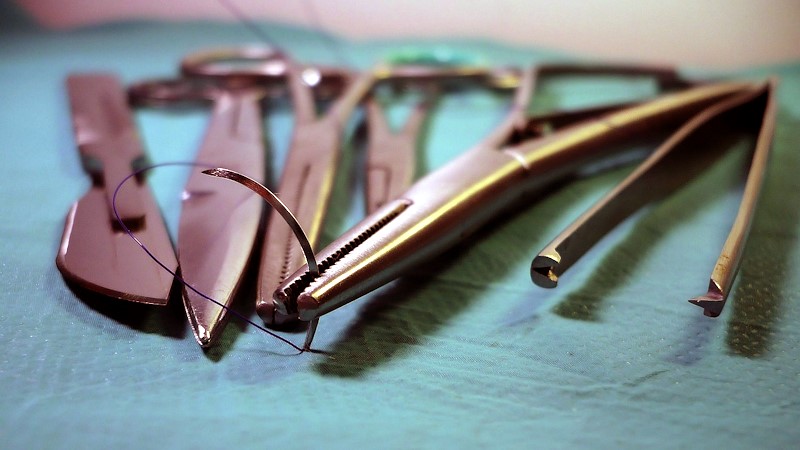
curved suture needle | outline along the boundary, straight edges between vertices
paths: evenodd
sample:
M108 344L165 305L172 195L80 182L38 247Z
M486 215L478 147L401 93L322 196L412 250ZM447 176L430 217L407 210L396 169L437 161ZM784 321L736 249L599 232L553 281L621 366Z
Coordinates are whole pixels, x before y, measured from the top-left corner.
M270 190L255 180L235 171L223 168L215 168L202 171L203 174L227 179L238 183L246 187L260 196L272 206L281 216L294 233L299 242L304 255L306 259L309 270L315 276L319 276L319 268L311 245L303 229L293 214L285 204ZM309 325L303 348L305 350L309 350L318 324L318 318L315 318Z

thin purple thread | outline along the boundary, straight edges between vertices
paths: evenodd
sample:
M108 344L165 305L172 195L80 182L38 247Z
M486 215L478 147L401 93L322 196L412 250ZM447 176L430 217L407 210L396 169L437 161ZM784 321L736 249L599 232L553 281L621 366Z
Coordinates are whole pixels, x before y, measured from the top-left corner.
M154 169L169 166L191 166L209 168L213 168L214 166L197 162L166 162L143 167L133 172L122 179L115 189L112 198L112 209L118 223L128 236L132 238L146 253L149 257L163 269L169 273L182 284L203 298L219 306L239 319L255 327L261 331L285 343L301 353L306 350L296 345L287 339L271 331L249 319L243 315L200 291L191 285L175 272L169 268L150 251L145 244L141 242L124 222L119 215L116 204L117 195L121 188L129 179Z
M314 26L319 30L318 36L328 48L338 62L346 66L352 66L352 63L342 50L337 38L323 29L321 20L314 5L311 0L305 0L301 2L305 10L306 15ZM277 47L276 42L268 35L241 9L232 0L216 0L226 9L242 24L253 34L259 39L270 45Z
M261 40L270 45L277 47L275 41L258 27L236 4L228 0L217 0L224 7L252 33Z

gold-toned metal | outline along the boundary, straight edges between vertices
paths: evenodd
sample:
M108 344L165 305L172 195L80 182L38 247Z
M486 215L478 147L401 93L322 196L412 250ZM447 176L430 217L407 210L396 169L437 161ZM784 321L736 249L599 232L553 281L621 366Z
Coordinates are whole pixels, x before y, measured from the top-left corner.
M715 317L721 313L731 289L740 264L755 212L766 172L772 140L774 133L777 111L777 102L775 95L778 80L772 79L764 89L762 96L766 97L763 108L756 116L759 120L756 144L751 161L741 203L731 230L711 275L708 292L688 301L703 308L706 316Z
M536 72L532 69L523 72L511 112L495 132L464 155L414 184L405 194L376 211L319 253L320 276L314 278L303 267L282 283L274 295L275 305L282 313L297 314L301 320L312 320L345 304L397 277L410 267L438 253L460 241L516 200L577 170L585 164L607 156L623 141L659 130L676 126L710 105L753 88L751 83L728 82L702 86L663 96L652 101L605 113L593 119L569 124L546 135L528 136L527 131L549 128L540 120L528 118L526 110L532 94Z
M509 79L517 75L515 71L481 68L457 67L435 67L424 65L405 65L401 66L380 66L372 71L370 89L376 83L389 84L395 87L421 89L429 95L416 106L402 128L395 132L388 124L378 101L372 95L367 101L368 144L367 149L366 190L367 211L372 212L407 189L414 177L416 149L421 128L438 89L477 83L494 88L507 88L501 83L509 83ZM338 155L328 132L333 130L338 138L341 130L323 128L315 131L316 149L307 143L294 143L285 167L280 190L294 210L299 210L300 220L309 234L312 245L316 245L327 206L325 198L330 193L320 189L329 185L331 178L319 172L330 157ZM303 263L298 254L296 243L285 239L286 232L284 224L271 222L268 229L262 260L257 305L257 310L267 324L282 325L298 320L296 313L283 314L275 308L271 295L277 285ZM298 87L290 84L297 113L302 117L313 117L313 105L301 97L306 92L300 92ZM334 124L341 124L355 104L352 100L366 93L360 89L345 92L345 99L334 105L346 112ZM318 321L313 319L308 328L306 347L311 345ZM295 139L305 131L295 128ZM302 121L298 120L298 127L304 126ZM297 161L305 157L305 164Z
M288 70L288 84L292 99L295 121L290 149L281 176L278 192L286 206L294 212L312 247L316 246L319 240L332 191L335 173L341 154L341 142L346 121L354 109L370 89L374 81L374 76L370 71L351 79L341 94L323 115L318 116L313 89L303 80L304 68L292 65ZM305 264L304 254L291 236L290 226L274 217L269 218L261 259L257 292L256 309L266 324L281 325L296 320L294 316L276 313L272 300L272 292L292 271Z
M689 169L691 161L699 159L697 141L705 134L718 132L720 123L731 123L733 118L751 113L756 103L759 134L740 210L712 275L708 293L689 301L704 308L706 315L715 317L720 314L736 274L762 182L774 127L774 82L762 85L755 84L735 95L711 105L696 115L678 130L616 187L571 224L541 251L534 259L531 266L531 279L539 286L551 288L557 286L558 278L604 235L644 204L665 197L683 185L697 173ZM629 115L626 120L636 120L635 116ZM759 102L765 106L759 108Z

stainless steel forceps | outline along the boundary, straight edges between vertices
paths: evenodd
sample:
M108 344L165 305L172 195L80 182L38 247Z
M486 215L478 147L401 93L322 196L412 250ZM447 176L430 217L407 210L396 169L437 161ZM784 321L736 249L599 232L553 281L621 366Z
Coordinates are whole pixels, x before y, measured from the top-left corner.
M704 143L700 140L704 134L718 132L721 125L732 123L739 129L753 128L757 138L740 208L711 276L707 293L688 300L704 309L704 315L715 317L721 313L737 272L763 180L775 123L775 108L774 91L776 82L772 80L759 88L744 90L703 110L684 125L655 151L616 187L567 227L534 258L531 267L531 279L539 286L551 288L556 286L559 277L605 234L644 204L663 198L682 186L695 175L687 163ZM742 116L755 118L743 123L735 119Z
M366 117L367 137L365 191L366 210L369 214L401 194L413 183L417 163L416 156L421 130L430 110L441 95L455 91L480 87L484 89L511 90L519 83L519 72L511 68L494 68L427 63L416 63L412 60L405 60L402 65L379 67L376 72L379 79L366 102ZM393 129L389 122L377 90L385 86L390 93L413 90L422 96L413 107L405 121L398 129Z
M337 166L340 158L342 137L347 120L354 109L369 90L375 77L370 71L357 75L343 74L344 83L339 95L324 114L319 117L313 87L322 79L318 71L295 64L289 64L286 79L291 96L295 121L289 152L283 168L277 192L285 205L290 209L305 232L312 247L316 247L319 240L331 195ZM288 224L274 214L269 217L261 258L257 291L256 310L265 323L279 325L295 320L291 316L276 314L270 295L291 271L305 264L305 257Z
M626 141L666 130L673 130L688 119L721 101L764 90L764 84L745 82L723 82L697 86L661 96L651 101L596 110L593 116L580 113L561 115L558 129L548 118L528 117L527 112L537 71L530 69L525 71L516 93L512 110L497 130L467 153L414 184L406 193L384 206L318 253L320 274L315 277L303 267L282 283L274 295L274 304L282 313L297 314L301 320L312 320L345 304L399 276L410 267L461 241L499 212L521 198L576 171L587 163L606 157ZM651 71L666 85L682 85L672 71ZM645 74L649 72L612 69L612 73ZM602 72L602 68L589 68L588 73Z

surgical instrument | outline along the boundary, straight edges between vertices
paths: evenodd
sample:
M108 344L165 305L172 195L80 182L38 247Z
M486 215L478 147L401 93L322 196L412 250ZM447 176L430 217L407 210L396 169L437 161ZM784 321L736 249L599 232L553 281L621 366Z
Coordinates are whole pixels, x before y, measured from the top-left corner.
M293 104L295 121L290 148L281 176L278 192L282 200L295 214L313 246L318 242L332 191L334 178L341 151L341 140L348 117L372 85L374 77L370 72L350 77L340 96L333 102L322 116L318 116L313 87L321 80L319 72L292 63L288 68L287 81ZM291 235L287 224L269 217L260 265L256 307L258 313L266 323L280 325L288 320L275 315L272 306L271 293L290 271L305 264L303 255Z
M293 143L282 177L279 193L287 204L295 211L313 246L317 244L330 193L344 119L376 82L399 85L418 84L432 85L470 83L491 81L492 87L509 85L509 79L516 81L515 75L505 70L454 67L448 68L409 65L400 67L380 66L371 72L361 75L321 119L314 119L309 90L298 82L290 83L295 104L299 107ZM261 266L257 305L257 310L266 323L276 325L294 323L298 320L294 313L286 314L276 310L272 295L276 287L294 270L303 265L303 258L294 241L290 239L285 223L271 221L268 226ZM382 172L376 176L372 171L368 189L377 189L384 191L370 198L370 202L383 202L391 189L400 190L410 181L411 171L399 176L397 172L405 167L382 166ZM414 139L417 130L413 122L421 122L421 111L417 111L418 119L412 119L410 133L400 134L400 143L406 147L401 151L407 156L413 145L402 144L402 140ZM380 115L379 106L374 103L368 113L368 119L376 120ZM391 134L378 129L378 135L384 138ZM309 335L310 340L317 323L313 321ZM375 151L371 152L374 161Z
M539 135L526 135L526 130L550 128L534 119L529 119L526 112L534 86L535 70L525 70L510 113L497 130L467 153L417 182L401 197L389 203L354 227L319 253L320 276L311 276L304 267L284 281L274 295L275 306L283 312L297 314L301 320L312 320L349 302L397 277L412 266L463 240L502 209L542 187L572 173L585 164L606 156L620 143L658 131L672 129L697 113L717 102L744 92L759 89L760 85L746 82L724 82L704 85L661 96L651 101L609 112Z
M145 157L126 98L124 89L115 76L107 74L77 74L67 77L67 86L75 136L84 169L92 177L92 185L83 197L72 205L67 217L61 242L56 259L56 265L66 279L92 291L105 295L136 302L158 305L167 305L173 280L171 275L156 265L118 225L112 205L115 191L117 192L116 207L122 221L144 241L150 250L165 266L174 270L177 265L175 254L159 209L143 177L135 177L133 181L117 191L118 185L131 173L144 164Z
M518 71L508 68L490 68L454 65L428 57L424 65L406 58L401 65L383 66L376 69L380 80L373 89L366 102L366 118L367 134L365 196L367 213L371 213L390 200L402 194L413 182L416 165L416 156L420 132L430 110L441 94L477 86L501 90L509 90L516 86L519 76ZM377 92L382 86L393 92L413 89L423 96L412 108L404 124L395 131L390 124Z
M375 77L371 71L360 75L339 72L338 96L323 115L318 116L317 105L319 99L331 92L325 87L332 72L311 67L304 67L285 58L277 63L269 51L264 52L254 48L234 48L202 53L185 59L182 68L183 75L221 78L236 82L246 81L261 83L272 80L278 75L283 75L291 97L295 121L289 153L285 162L277 190L282 200L294 213L313 247L318 243L333 186L333 182L341 151L341 141L347 119L372 85ZM305 259L287 224L271 216L268 220L259 269L256 309L266 324L279 325L294 321L294 317L275 316L271 295L277 285L294 269L304 265ZM225 64L232 61L240 64Z
M531 277L536 284L543 287L555 287L559 277L583 254L603 236L623 220L646 203L665 197L683 185L694 175L687 165L691 159L696 157L697 137L703 132L743 114L749 114L756 118L758 137L741 207L723 250L712 274L707 294L689 301L704 308L705 315L715 317L721 313L737 270L762 182L775 122L774 81L757 90L745 90L737 95L713 105L690 120L623 181L570 225L535 257L531 266Z
M178 231L178 254L181 278L194 288L216 299L221 305L209 301L191 289L183 288L184 306L196 339L201 346L208 347L214 343L224 326L227 311L237 291L256 239L261 216L262 206L259 200L230 185L216 182L194 169L190 175L181 197L182 203ZM209 101L213 102L213 111L202 143L195 159L202 168L224 166L235 169L259 180L263 180L265 168L260 101L267 91L252 85L230 86L221 87L184 78L167 83L147 82L131 87L130 92L132 100L141 104L153 100L159 103Z
M368 130L367 143L365 200L367 213L372 213L390 200L398 196L412 184L416 165L416 150L419 138L419 133L433 100L429 98L422 100L415 104L403 126L398 130L393 130L384 114L378 99L371 96L367 101L367 124Z

